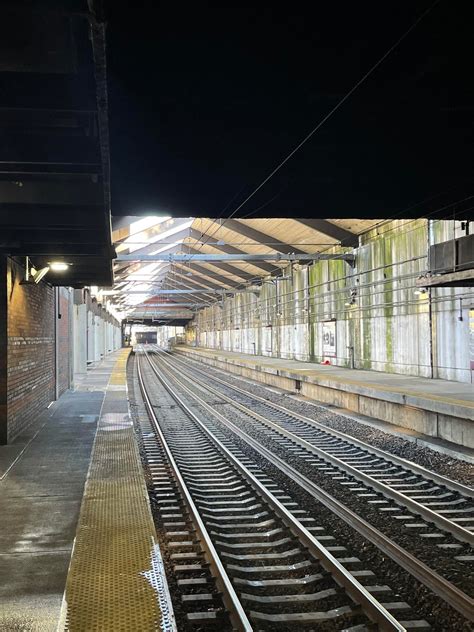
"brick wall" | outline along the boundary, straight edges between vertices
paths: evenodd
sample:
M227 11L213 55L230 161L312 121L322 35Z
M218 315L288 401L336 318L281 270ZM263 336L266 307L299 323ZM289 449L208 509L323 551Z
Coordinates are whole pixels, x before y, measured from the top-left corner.
M0 256L0 444L11 442L39 418L50 402L56 399L56 363L58 379L57 390L59 396L70 387L72 369L71 364L72 350L74 346L72 332L72 311L69 306L73 295L67 288L59 288L59 305L55 305L58 295L47 283L20 285L26 275L22 266L5 256ZM118 326L117 322L94 300L88 299L88 308L99 318ZM86 313L81 323L84 329L76 333L78 349L83 344L83 360L85 369L86 353ZM100 337L98 353L104 353L104 342ZM62 318L56 320L57 307Z
M55 309L53 288L43 283L36 285L20 285L20 281L24 278L24 270L13 261L7 260L7 374L8 442L28 427L55 397L55 356L54 329Z

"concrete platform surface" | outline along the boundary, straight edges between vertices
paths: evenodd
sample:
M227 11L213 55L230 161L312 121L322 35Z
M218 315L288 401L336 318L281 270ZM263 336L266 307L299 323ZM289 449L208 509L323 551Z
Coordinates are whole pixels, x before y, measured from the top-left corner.
M117 355L113 354L78 379L76 390L67 392L40 417L34 427L10 445L0 447L0 630L31 632L56 630L59 616L89 462L97 425L107 386Z
M208 362L225 364L230 370L277 387L300 390L302 394L319 401L414 430L418 432L472 448L474 443L474 385L465 383L363 370L354 370L328 365L260 356L206 348L177 345L174 350L181 353L195 355Z
M163 563L158 545L139 453L128 403L126 368L129 349L123 349L120 353L111 375L101 412L83 499L58 630L66 630L70 632L119 631L147 632L164 630L171 632L176 628Z

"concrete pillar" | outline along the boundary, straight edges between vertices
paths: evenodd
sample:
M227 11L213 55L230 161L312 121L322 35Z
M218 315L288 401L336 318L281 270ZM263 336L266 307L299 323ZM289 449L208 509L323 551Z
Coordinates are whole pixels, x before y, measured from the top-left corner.
M86 373L87 369L87 328L87 319L88 317L86 304L73 305L73 326L74 348L74 373L81 374Z
M6 444L8 437L7 397L7 353L8 349L7 344L7 257L0 255L0 444Z
M107 355L111 353L113 349L112 338L112 327L111 323L107 321L106 324L106 353Z
M69 347L69 388L74 389L74 346L75 348L74 341L73 316L74 314L74 290L68 289L69 296L68 307L68 323L69 331L68 329Z
M54 291L54 341L55 363L55 399L57 400L59 396L59 352L59 324L58 320L61 318L59 302L60 300L59 296L60 288L55 286Z
M54 292L55 298L55 349L56 381L56 399L64 392L71 387L72 383L71 374L72 374L73 352L72 327L71 318L72 311L71 306L73 299L72 293L68 287L57 287Z
M101 321L100 316L96 315L95 320L95 355L94 359L97 363L101 358L101 337L100 333L101 325Z
M104 318L105 317L101 317L101 359L103 359L106 355L106 322Z
M106 355L107 351L106 338L106 321L102 315L101 317L101 359L103 359Z
M100 361L101 357L101 351L102 347L101 342L101 318L95 313L94 324L95 322L94 331L94 361L96 362Z
M90 364L95 361L95 316L92 311L89 310L87 313L87 363Z
M96 320L97 324L97 338L96 357L96 361L100 361L103 356L103 322L101 316L99 315Z

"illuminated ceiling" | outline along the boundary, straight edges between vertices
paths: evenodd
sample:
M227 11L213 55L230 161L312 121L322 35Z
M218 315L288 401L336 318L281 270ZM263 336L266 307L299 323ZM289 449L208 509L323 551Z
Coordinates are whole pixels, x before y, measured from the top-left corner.
M151 320L157 323L189 320L197 310L222 298L223 294L261 283L262 278L277 274L287 263L286 257L306 258L314 253L316 259L321 253L332 252L333 246L344 246L347 253L358 244L358 235L381 224L383 220L352 220L240 219L174 218L167 216L151 216L143 218L131 217L120 218L114 227L113 239L118 257L114 265L115 283L113 290L104 292L121 317ZM188 261L172 260L178 255L188 255ZM201 261L202 255L208 255L218 260ZM249 255L258 256L258 260L248 260ZM151 261L146 258L160 258L160 261ZM124 255L130 260L120 260Z

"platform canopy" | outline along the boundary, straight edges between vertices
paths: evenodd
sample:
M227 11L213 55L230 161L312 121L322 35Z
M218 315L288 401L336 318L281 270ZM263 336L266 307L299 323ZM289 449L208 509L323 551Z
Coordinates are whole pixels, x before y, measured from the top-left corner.
M3 3L0 29L0 254L14 257L26 267L26 258L37 269L45 269L52 262L59 261L68 264L65 271L58 272L51 268L45 280L54 285L69 285L78 288L93 284L107 286L113 283L112 264L114 253L111 242L110 185L105 26L99 3L94 0Z
M318 259L343 259L349 266L353 259L353 249L358 245L359 235L381 224L385 220L309 219L243 219L175 218L154 216L143 218L130 216L117 219L114 223L113 238L117 256L114 266L115 284L113 289L104 293L116 308L129 318L160 323L164 321L185 322L193 317L195 311L215 302L227 294L259 286L264 278L280 275L289 261L306 264Z

